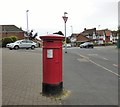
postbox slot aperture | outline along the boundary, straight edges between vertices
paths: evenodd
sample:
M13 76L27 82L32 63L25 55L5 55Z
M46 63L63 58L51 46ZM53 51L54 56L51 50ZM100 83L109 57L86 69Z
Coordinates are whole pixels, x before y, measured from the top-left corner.
M46 42L55 42L53 40L49 40Z

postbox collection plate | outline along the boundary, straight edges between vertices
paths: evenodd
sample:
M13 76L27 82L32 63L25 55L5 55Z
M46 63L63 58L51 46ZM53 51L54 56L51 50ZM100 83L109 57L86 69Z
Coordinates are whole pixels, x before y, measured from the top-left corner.
M53 58L53 49L47 49L47 58Z

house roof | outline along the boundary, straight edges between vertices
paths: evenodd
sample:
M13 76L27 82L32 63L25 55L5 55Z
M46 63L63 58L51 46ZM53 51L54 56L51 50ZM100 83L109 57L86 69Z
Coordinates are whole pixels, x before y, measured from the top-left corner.
M81 33L85 36L89 36L87 35L92 36L94 32L95 34L96 32L96 28L88 29L84 28L84 31Z
M90 40L92 39L88 38L81 33L77 35L77 41L83 42L88 41L92 41Z
M76 38L78 35L78 33L72 33L70 37L71 38Z
M101 30L97 30L97 34L100 35L104 35L105 33L106 36L110 36L111 34L111 30L105 29Z
M104 35L104 31L102 30L97 30L97 34L100 35Z
M17 27L18 26L12 25L0 25L1 27L2 32L23 32L23 30L22 29Z

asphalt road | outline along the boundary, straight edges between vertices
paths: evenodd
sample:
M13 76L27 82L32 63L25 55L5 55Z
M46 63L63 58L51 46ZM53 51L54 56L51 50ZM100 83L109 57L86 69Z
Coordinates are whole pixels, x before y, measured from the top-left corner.
M70 104L68 105L118 105L118 76L119 78L118 71L118 51L116 47L96 47L93 49L86 49L74 48L70 48L67 50L68 52L66 55L65 53L63 59L64 63L64 77L64 84L65 88L69 88L67 89L71 91L71 94L66 100L62 101L62 104L66 105Z
M93 49L87 49L73 48L69 48L67 54L63 52L63 78L64 88L68 90L69 90L70 94L67 97L63 98L59 104L64 105L118 105L118 76L119 78L118 71L118 51L116 47L96 47ZM40 97L37 92L39 92L41 81L40 81L42 77L38 77L42 74L42 64L40 65L42 61L41 57L42 51L40 48L33 50L12 50L4 49L3 52L3 72L3 86L8 87L13 87L17 86L20 91L20 96L17 91L16 97L17 94L17 97L21 96L22 88L24 88L20 86L24 86L27 90L28 86L28 82L26 81L29 81L29 85L35 82L36 84L31 88L33 95L36 99L34 99L37 103L35 102L33 103L38 104L37 98ZM15 94L10 93L8 89L4 90L3 97L8 94L7 93L11 96ZM13 82L17 82L17 79L20 80L21 85L18 84L14 86ZM25 85L21 78L22 77L26 84ZM12 73L12 74L8 73L11 69ZM30 102L27 98L26 105L29 101ZM21 72L21 70L25 70L25 72ZM29 77L28 75L28 71L30 72ZM26 72L27 76L23 74ZM43 100L41 100L40 105L42 101L43 103ZM12 64L11 62L10 58L11 60L12 58ZM19 71L19 74L17 72L15 71ZM19 79L17 76L19 75ZM25 97L28 98L29 96ZM28 91L25 92L28 93ZM37 72L32 72L35 71ZM14 76L17 75L16 77ZM7 98L9 97L4 97ZM46 104L46 99L45 102Z

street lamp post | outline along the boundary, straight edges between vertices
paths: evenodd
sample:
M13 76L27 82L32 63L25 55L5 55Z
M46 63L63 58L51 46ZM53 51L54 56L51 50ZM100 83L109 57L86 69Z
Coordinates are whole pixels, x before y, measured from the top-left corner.
M73 34L73 26L69 26L71 27L71 34Z
M26 14L27 26L27 34L29 30L28 23L28 14L29 10L26 10Z
M69 14L66 12L64 12L64 16L62 17L65 23L65 53L67 53L67 49L66 42L66 24L68 17L66 17L66 14Z
M98 30L100 30L100 25L98 25Z

